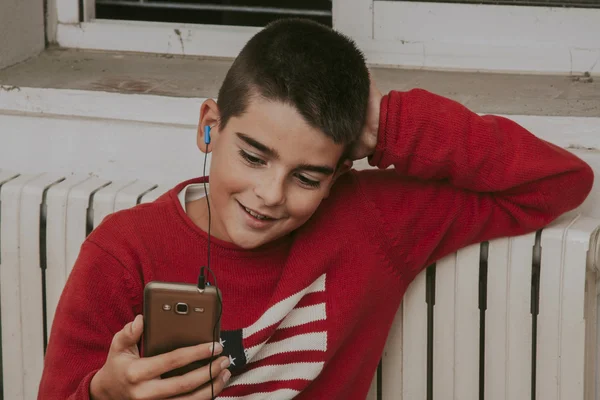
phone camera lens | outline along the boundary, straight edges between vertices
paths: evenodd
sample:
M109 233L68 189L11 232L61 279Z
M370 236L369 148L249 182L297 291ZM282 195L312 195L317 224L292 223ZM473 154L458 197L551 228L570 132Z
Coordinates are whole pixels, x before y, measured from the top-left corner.
M181 314L187 314L189 310L188 307L189 306L185 303L177 303L175 309L176 313Z

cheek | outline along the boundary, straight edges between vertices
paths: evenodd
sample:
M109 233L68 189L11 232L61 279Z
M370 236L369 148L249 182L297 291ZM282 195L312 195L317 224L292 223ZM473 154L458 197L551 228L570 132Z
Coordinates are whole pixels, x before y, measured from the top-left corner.
M223 157L219 154L216 154L212 161L210 179L212 186L217 191L222 194L239 192L245 185L245 181L247 181L247 174L242 169L238 160L227 157Z
M324 196L318 191L310 192L300 194L296 193L290 196L288 196L287 207L288 212L293 219L299 221L303 222L310 218L320 204Z

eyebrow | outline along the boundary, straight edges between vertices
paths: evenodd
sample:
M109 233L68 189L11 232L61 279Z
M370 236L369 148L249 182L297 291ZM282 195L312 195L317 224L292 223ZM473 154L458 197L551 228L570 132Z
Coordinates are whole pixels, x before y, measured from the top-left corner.
M275 159L279 159L279 155L276 150L261 143L245 134L240 132L236 132L236 135L243 141L250 146L267 155ZM332 167L321 165L302 164L297 167L298 170L302 170L314 172L319 173L325 175L332 175L336 171Z
M242 140L252 147L273 158L279 159L279 155L276 150L267 146L252 138L245 134L236 131L236 135Z
M334 173L334 169L330 167L326 166L313 165L307 164L302 164L296 169L301 170L316 172L325 175L331 175Z

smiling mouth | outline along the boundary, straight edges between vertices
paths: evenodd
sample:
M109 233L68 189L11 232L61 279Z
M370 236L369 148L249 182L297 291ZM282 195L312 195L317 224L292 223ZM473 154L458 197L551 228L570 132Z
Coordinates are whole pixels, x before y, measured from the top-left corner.
M253 210L246 207L240 203L238 202L243 209L250 215L255 218L262 221L273 221L277 219L275 218L261 214Z

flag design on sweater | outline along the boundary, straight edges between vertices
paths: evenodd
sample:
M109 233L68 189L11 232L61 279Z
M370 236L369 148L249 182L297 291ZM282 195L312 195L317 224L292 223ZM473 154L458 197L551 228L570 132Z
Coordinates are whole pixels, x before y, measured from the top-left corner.
M270 306L259 319L249 326L239 330L221 332L221 339L224 349L224 354L229 356L233 375L226 388L218 398L222 400L251 400L266 399L281 400L293 398L318 376L323 369L327 344L325 289L326 277L324 273L311 284L298 292Z

